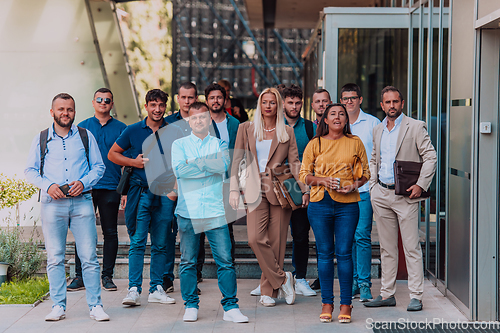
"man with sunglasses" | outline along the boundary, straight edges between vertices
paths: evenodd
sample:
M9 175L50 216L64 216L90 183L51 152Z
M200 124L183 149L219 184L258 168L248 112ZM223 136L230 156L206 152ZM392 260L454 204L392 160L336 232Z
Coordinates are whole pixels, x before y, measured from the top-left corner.
M366 302L372 299L371 290L371 261L372 257L371 236L373 217L373 212L371 203L368 183L358 189L361 201L358 202L360 214L353 244L353 287L352 293L353 297L360 294L360 302ZM380 124L380 120L373 116L362 111L361 106L363 99L360 88L356 83L348 83L341 88L340 97L340 102L345 105L349 118L351 132L360 138L364 144L367 156L371 156L373 145L373 128Z
M102 286L105 290L116 292L117 288L112 279L118 248L118 239L117 224L118 212L120 204L120 195L116 191L121 175L121 166L109 161L107 156L110 149L116 140L127 126L122 122L112 117L110 113L113 106L113 94L108 88L100 88L94 94L92 105L95 111L94 116L82 121L78 126L85 128L93 134L96 140L104 163L106 167L103 177L100 180L93 188L92 195L94 210L98 210L100 218L102 232L104 237L103 254L103 266L101 274ZM75 291L85 289L83 281L81 261L75 248L75 264L76 276L67 287L67 291Z

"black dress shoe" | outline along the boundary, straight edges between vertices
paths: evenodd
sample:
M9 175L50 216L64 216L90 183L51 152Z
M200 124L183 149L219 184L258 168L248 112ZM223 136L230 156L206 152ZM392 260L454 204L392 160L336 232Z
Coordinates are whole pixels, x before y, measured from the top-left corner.
M367 307L383 307L396 306L396 301L394 296L392 296L384 300L380 294L377 298L370 302L368 302L364 303L364 306Z
M319 278L318 278L310 285L311 289L312 289L316 291L321 290L320 285Z
M407 311L421 311L423 307L422 303L423 302L415 298L412 298L407 308Z
M71 291L69 292L75 291L84 290L85 288L83 281L83 278L81 277L76 276L72 281L67 287L67 291Z
M168 293L174 292L174 289L173 282L171 279L166 276L164 276L162 286L165 292Z

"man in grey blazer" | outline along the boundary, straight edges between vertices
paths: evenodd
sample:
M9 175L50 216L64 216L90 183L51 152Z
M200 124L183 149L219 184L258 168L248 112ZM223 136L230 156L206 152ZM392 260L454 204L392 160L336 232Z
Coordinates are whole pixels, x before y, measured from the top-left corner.
M422 310L423 284L423 262L418 230L419 207L418 202L422 200L421 193L429 188L436 169L437 157L436 152L432 144L424 122L413 119L402 114L404 102L401 92L396 87L388 86L381 91L381 106L387 117L373 129L373 149L370 164L370 171L372 175L370 182L370 192L374 214L378 230L382 264L381 293L375 300L363 304L368 307L395 306L396 278L398 266L398 226L401 234L408 273L408 285L411 300L407 311L418 311ZM407 189L409 196L396 195L394 189L394 160L403 161L423 162L421 172L416 184Z

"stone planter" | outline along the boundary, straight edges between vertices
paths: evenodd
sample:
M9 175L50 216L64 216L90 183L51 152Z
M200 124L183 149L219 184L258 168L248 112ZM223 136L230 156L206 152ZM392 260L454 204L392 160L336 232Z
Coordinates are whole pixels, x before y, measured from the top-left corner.
M8 267L11 265L5 262L0 262L0 287L2 283L7 281L7 275Z

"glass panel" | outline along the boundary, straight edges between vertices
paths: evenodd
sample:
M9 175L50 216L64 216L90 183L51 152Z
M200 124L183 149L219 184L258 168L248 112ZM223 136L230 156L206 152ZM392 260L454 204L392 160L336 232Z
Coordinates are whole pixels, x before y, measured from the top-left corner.
M403 92L407 91L408 38L408 29L339 29L338 70L338 89L347 83L358 83L364 96L362 110L383 120L384 114L380 107L380 91L387 85L394 85Z

